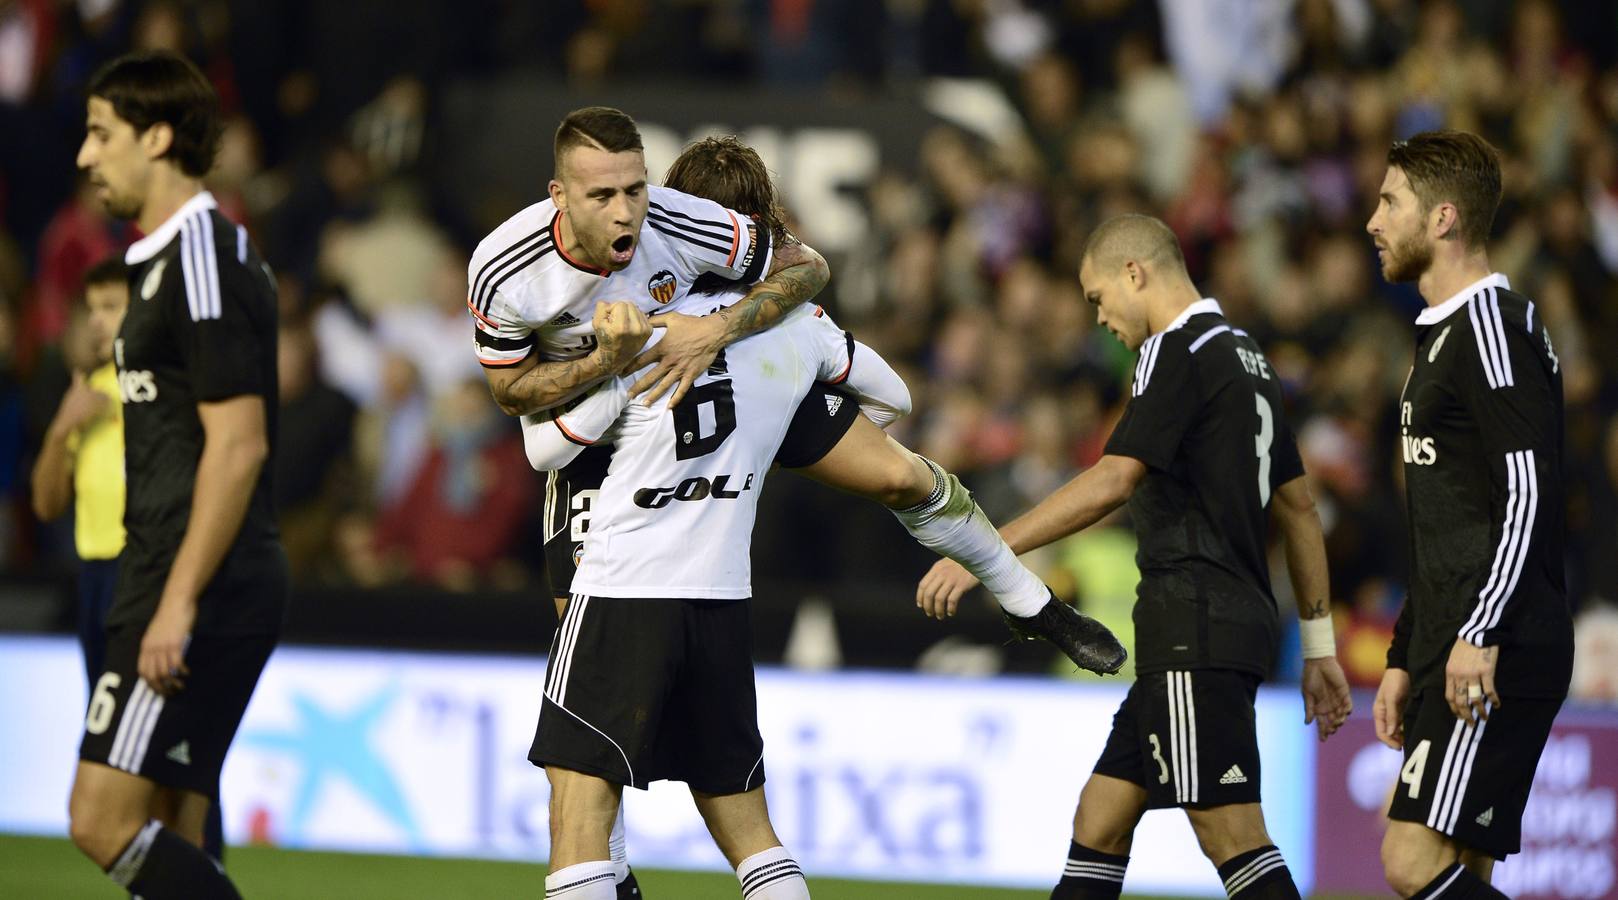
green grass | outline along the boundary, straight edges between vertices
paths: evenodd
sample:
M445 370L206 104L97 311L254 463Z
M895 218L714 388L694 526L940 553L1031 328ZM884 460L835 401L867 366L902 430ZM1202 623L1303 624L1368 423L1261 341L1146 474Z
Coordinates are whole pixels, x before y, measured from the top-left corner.
M247 900L411 900L466 900L490 898L538 897L542 895L545 869L541 864L452 859L309 852L257 847L233 847L226 853L230 874ZM125 896L65 839L0 836L0 898L23 900L115 900ZM808 882L816 900L1032 900L1048 896L1048 892L846 881L811 877ZM726 874L636 870L647 900L707 900L740 897L736 878Z

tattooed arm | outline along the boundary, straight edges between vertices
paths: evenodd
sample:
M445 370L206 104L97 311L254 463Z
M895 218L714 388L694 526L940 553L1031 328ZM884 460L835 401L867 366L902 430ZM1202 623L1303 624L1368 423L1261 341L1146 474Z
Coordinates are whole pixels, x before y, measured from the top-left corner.
M552 361L542 360L533 352L519 364L507 367L484 367L492 396L504 413L513 416L528 415L554 407L574 397L590 386L615 374L643 347L651 331L643 314L631 304L598 302L593 319L597 345L591 353L579 359Z
M669 312L651 319L654 326L668 329L662 341L636 359L627 370L633 371L656 361L657 365L631 387L631 396L647 393L643 402L649 405L671 389L670 406L678 404L698 374L709 366L723 346L771 327L794 308L817 294L830 280L829 266L821 255L789 234L775 250L769 273L739 302L708 316L694 317Z
M1315 722L1320 740L1324 740L1337 730L1352 712L1352 702L1345 676L1335 655L1311 655L1309 637L1310 629L1320 629L1321 654L1334 650L1331 631L1329 573L1321 523L1305 477L1299 476L1281 485L1275 492L1272 502L1272 515L1283 537L1286 559L1299 616L1304 628L1304 665L1300 685L1305 703L1305 723Z

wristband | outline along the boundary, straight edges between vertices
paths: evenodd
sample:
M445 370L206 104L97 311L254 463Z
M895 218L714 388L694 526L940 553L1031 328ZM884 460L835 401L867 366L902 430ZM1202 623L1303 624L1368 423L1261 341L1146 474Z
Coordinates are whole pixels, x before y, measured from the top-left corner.
M1301 619L1299 623L1303 659L1335 657L1335 642L1332 617L1328 616L1312 619Z

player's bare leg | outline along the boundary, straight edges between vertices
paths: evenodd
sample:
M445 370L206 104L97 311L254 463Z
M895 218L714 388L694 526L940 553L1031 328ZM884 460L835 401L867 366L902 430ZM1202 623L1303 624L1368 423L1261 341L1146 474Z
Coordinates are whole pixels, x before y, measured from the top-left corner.
M1422 824L1393 819L1385 833L1381 854L1385 877L1392 888L1401 897L1425 896L1439 889L1454 890L1457 897L1505 897L1489 885L1488 880L1492 872L1493 860L1460 844L1452 838Z
M729 863L736 869L743 893L750 900L806 900L810 895L798 865L782 845L770 822L764 790L761 786L742 793L718 795L692 790L696 805L717 845Z
M199 793L160 786L154 792L152 807L152 817L161 820L164 825L200 848L204 848L207 817L211 806L209 798Z
M550 863L553 870L584 862L609 859L608 840L621 796L621 787L598 777L555 766L546 766L546 772L551 786L550 813L551 852Z
M609 834L609 859L613 864L618 899L642 897L638 882L627 860L627 852L624 830L624 815L621 791L615 819ZM567 596L555 596L554 602L558 620L562 617L569 599Z
M549 816L551 851L546 885L547 895L564 892L568 900L613 900L617 897L615 871L609 852L609 838L621 799L621 786L597 777L552 765L546 767L551 793Z
M200 807L185 796L191 792L169 792L162 803L158 804L159 787L149 780L103 764L80 761L70 797L70 834L77 847L122 887L149 900L184 897L206 900L239 900L240 894L200 847L205 802ZM175 818L173 825L152 816L158 805ZM188 827L188 835L182 835L176 827Z
M1186 813L1205 855L1216 867L1230 897L1234 900L1258 900L1262 898L1299 898L1299 893L1281 854L1267 833L1260 805L1255 802L1217 806L1203 809L1186 808Z
M1116 672L1128 654L1107 628L1056 600L1038 576L1020 562L959 480L896 441L861 415L827 455L802 471L818 481L875 501L889 508L916 540L928 548L961 564L996 597L1017 637L1049 639L1080 667L1104 673Z
M1063 876L1051 895L1054 900L1112 900L1119 897L1135 829L1147 806L1147 792L1142 788L1125 780L1093 773L1084 786L1074 818L1072 843Z

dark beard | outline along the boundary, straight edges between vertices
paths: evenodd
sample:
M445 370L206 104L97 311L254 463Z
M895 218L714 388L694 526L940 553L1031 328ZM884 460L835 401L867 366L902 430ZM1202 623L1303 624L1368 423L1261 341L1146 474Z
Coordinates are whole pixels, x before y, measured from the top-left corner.
M142 209L142 203L131 199L121 198L109 194L104 204L104 208L109 215L120 220L131 221L137 219Z
M1433 255L1431 246L1423 242L1419 236L1414 236L1397 244L1390 244L1386 251L1387 257L1384 273L1386 280L1392 283L1401 283L1417 281L1425 273L1432 263Z

